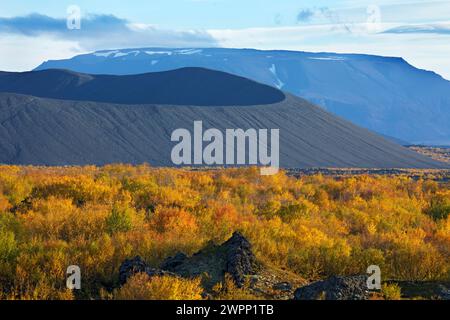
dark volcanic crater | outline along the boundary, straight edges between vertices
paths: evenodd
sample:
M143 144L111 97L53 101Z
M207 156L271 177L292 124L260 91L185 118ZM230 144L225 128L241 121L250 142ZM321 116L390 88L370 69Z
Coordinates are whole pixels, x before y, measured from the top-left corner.
M55 69L31 72L15 73L4 72L0 74L0 92L9 92L47 98L78 101L87 101L122 104L194 105L199 106L241 106L273 104L285 99L283 92L269 86L223 72L210 70L202 68L183 68L177 70L124 76L104 75L90 75Z
M280 166L287 168L443 168L448 166L389 141L380 136L333 115L305 100L243 78L220 72L194 68L188 68L167 72L129 76L94 76L57 70L21 73L0 73L0 163L13 164L54 165L77 165L119 163L137 164L146 162L156 166L172 166L171 151L176 143L171 141L171 134L175 129L184 128L192 132L194 121L203 121L203 129L216 128L223 132L227 129L280 129Z

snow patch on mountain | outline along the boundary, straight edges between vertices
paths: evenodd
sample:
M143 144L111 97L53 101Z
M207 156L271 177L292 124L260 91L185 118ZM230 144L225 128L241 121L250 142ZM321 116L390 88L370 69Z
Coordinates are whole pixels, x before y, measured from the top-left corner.
M346 59L342 57L308 57L308 59L313 60L332 61L345 61Z
M178 50L177 53L184 55L191 55L201 53L204 51L200 49L184 49L182 50Z
M170 56L174 53L171 51L146 51L144 52L148 55L166 55Z
M276 79L275 85L278 89L282 89L284 86L285 85L284 82L281 81L277 74L277 72L275 64L272 64L272 65L269 69L272 74L273 74Z
M113 54L116 54L120 51L116 50L112 50L114 51L105 51L95 52L94 55L98 57L108 57Z

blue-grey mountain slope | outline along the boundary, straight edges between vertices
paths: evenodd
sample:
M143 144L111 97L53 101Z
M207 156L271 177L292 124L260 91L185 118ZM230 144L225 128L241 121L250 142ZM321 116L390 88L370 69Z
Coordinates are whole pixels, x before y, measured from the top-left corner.
M450 145L450 82L434 73L415 68L402 59L366 55L298 52L286 51L262 51L246 49L174 49L146 48L136 49L102 51L91 54L80 55L68 60L48 61L39 66L37 70L59 68L94 74L114 74L121 75L170 70L185 67L201 67L218 70L234 74L276 87L322 106L327 110L370 130L411 143L419 144Z

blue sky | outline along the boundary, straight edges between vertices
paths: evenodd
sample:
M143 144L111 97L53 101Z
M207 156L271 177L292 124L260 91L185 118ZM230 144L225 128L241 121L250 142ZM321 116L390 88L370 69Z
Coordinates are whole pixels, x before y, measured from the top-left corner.
M117 0L61 0L57 1L51 0L30 1L18 0L2 0L0 11L0 16L7 17L21 16L33 13L39 13L54 17L65 17L66 9L69 5L78 5L84 13L111 14L136 22L152 24L167 28L205 28L203 29L266 27L282 24L287 25L295 24L298 13L304 10L314 11L319 8L327 8L337 11L343 19L358 21L365 20L366 16L365 9L370 5L377 5L383 8L384 19L393 22L429 22L448 19L450 12L441 8L450 8L449 1L417 0L413 1L397 0L378 0L373 1L361 0L221 0L133 0L129 1Z
M199 46L248 47L263 49L278 49L364 53L391 56L401 56L414 65L438 72L450 80L450 1L416 0L338 0L334 1L314 0L138 0L131 1L107 0L50 1L1 0L0 10L0 70L29 70L45 60L65 58L81 53L104 49L128 47L159 46L195 47ZM65 22L68 5L76 5L82 10L82 30L67 30Z
M126 18L132 21L154 24L169 28L231 28L266 27L274 24L276 14L290 16L293 23L295 19L295 12L304 7L335 5L341 5L347 1L306 1L284 0L280 1L272 0L164 0L136 0L132 1L110 0L106 1L102 0L96 1L87 0L83 1L55 1L47 0L39 1L39 4L30 4L31 1L5 1L0 12L4 16L18 16L36 12L56 17L63 16L68 5L75 4L91 13L107 13Z

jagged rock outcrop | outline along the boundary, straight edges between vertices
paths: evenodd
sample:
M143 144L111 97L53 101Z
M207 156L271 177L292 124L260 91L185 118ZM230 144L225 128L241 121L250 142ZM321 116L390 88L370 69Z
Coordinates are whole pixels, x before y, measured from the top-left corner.
M253 294L264 299L273 299L288 300L293 298L295 289L307 283L304 279L285 272L281 269L274 268L259 262L253 253L251 244L240 232L235 232L228 240L221 244L216 244L212 241L206 244L204 248L191 256L179 252L163 261L159 267L155 268L151 267L139 256L124 261L120 267L119 274L120 285L124 284L134 274L143 272L150 276L164 276L164 275L187 278L201 277L204 291L203 295L206 300L214 293L213 289L216 284L224 281L227 275L231 276L237 286L246 288Z
M119 279L120 285L124 285L130 277L138 273L145 273L151 277L154 276L166 276L164 275L176 276L175 274L159 269L149 267L145 261L139 256L134 257L136 258L130 259L126 259L121 265L119 269Z
M170 257L165 260L164 261L160 266L162 270L170 270L175 268L185 262L188 257L184 253L180 252L178 252L174 257Z
M245 237L240 232L235 232L230 239L220 245L209 245L200 251L189 257L179 251L175 256L167 258L158 269L149 267L139 256L129 260L125 260L120 267L119 272L119 281L122 286L129 277L137 273L143 272L151 276L161 276L166 275L179 276L187 278L208 275L205 285L210 288L215 284L224 280L225 274L230 274L238 286L244 286L246 276L256 274L260 267L260 265L252 251L251 245Z
M251 245L245 237L240 232L235 232L230 239L220 245L209 244L203 249L189 257L182 253L177 253L174 257L170 257L161 264L160 268L174 273L184 277L192 277L207 274L209 278L206 282L206 286L213 286L215 283L223 281L225 274L229 274L238 286L243 286L247 275L252 275L256 273L259 267L259 264L251 249Z
M162 264L160 268L180 275L186 277L198 276L206 274L210 277L209 284L211 286L218 282L223 281L225 274L230 274L238 287L243 286L247 275L252 275L256 273L259 268L259 264L251 249L251 245L247 239L240 232L235 232L230 239L220 245L209 244L203 249L196 253L191 258L181 253L167 259Z
M227 249L226 264L226 272L230 274L233 278L238 286L242 286L244 284L246 275L251 275L255 274L259 267L257 260L252 251L251 245L245 237L239 232L235 232L231 238L221 245Z
M356 276L333 276L326 280L315 282L309 285L297 289L294 294L294 300L316 300L320 299L329 300L368 300L370 293L367 286L367 282L368 276L364 275L358 275Z

